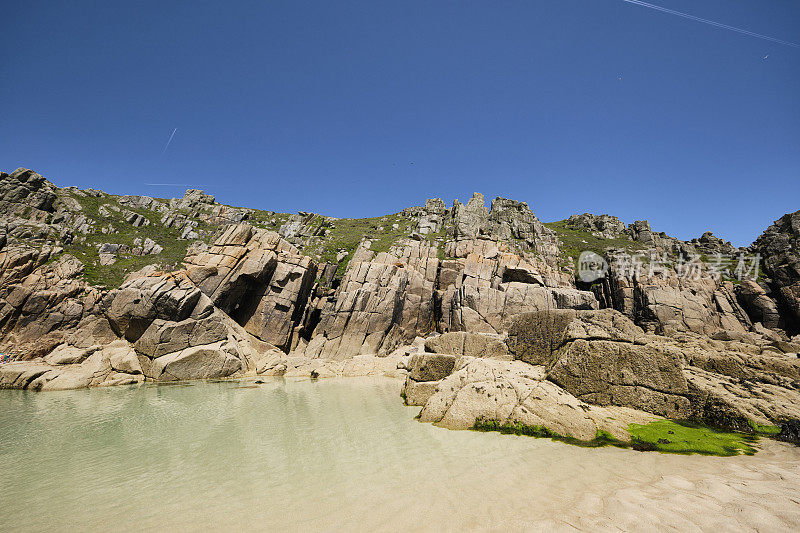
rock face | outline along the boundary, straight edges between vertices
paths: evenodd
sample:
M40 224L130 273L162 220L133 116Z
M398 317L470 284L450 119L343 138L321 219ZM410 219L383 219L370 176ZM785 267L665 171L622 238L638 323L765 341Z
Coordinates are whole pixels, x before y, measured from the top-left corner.
M373 258L371 253L363 252L361 257L354 256L337 291L321 305L319 322L310 341L305 349L305 354L312 357L325 357L340 359L356 354L375 353L388 353L400 344L409 342L419 335L435 331L434 301L433 297L438 267L435 248L424 242L408 240L395 247L388 253L382 253Z
M741 306L735 292L733 283L713 274L708 265L689 261L645 264L630 262L623 263L620 259L630 259L626 256L611 260L608 273L601 283L592 287L603 307L611 307L621 312L649 331L668 335L677 332L691 332L708 335L723 331L733 334L743 334L751 328L752 324L747 313Z
M144 377L135 353L127 342L118 340L104 346L97 345L84 349L77 349L64 344L43 362L37 361L7 363L0 368L0 388L26 388L30 390L59 390L101 386L126 385L143 382ZM68 352L70 357L64 357Z
M493 335L486 335L467 332L450 332L427 339L424 344L426 352L450 354L461 356L509 358L508 347L502 337Z
M317 266L307 257L300 255L296 249L284 241L275 233L254 229L247 225L230 226L209 250L186 258L189 279L218 307L233 318L255 337L284 349L288 349L299 324L317 272Z
M558 247L555 233L546 227L538 220L525 202L519 202L499 197L492 201L491 210L486 209L484 195L475 192L471 199L465 205L455 200L452 211L455 241L480 238L496 241L517 240L523 250L532 250L551 259L556 255Z
M753 246L754 250L763 257L763 271L769 278L768 284L776 296L781 307L785 310L783 314L787 329L792 335L800 333L800 211L783 216L765 231L756 241Z
M11 211L18 209L20 205L41 211L50 212L54 211L54 204L57 198L52 186L48 183L44 177L29 169L19 168L10 174L0 172L0 212L7 214Z

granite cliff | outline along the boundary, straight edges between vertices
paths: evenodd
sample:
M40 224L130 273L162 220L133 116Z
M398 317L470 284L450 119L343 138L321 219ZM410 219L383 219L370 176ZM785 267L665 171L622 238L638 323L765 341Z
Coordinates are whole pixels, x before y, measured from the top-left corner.
M800 211L782 216L748 248L740 249L708 232L688 242L652 230L646 220L627 225L614 216L585 214L543 224L526 203L497 197L489 207L477 192L466 204L432 199L398 213L369 219L338 219L311 213L288 214L222 205L202 191L190 190L180 199L112 195L92 189L59 188L34 171L23 169L0 174L0 350L8 360L0 366L0 387L46 390L252 375L312 376L387 374L403 377L406 403L422 407L421 420L464 429L488 422L543 427L585 441L603 432L625 440L627 425L662 417L691 420L745 432L786 424L800 414ZM580 275L580 252L592 251L605 262L593 280Z

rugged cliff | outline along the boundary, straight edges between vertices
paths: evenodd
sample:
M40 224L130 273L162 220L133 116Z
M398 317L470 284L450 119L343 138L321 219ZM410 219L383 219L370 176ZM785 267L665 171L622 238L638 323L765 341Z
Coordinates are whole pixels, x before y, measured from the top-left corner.
M406 376L406 402L423 407L422 419L453 427L472 427L487 420L558 428L561 433L584 439L603 431L622 438L627 424L660 416L701 421L744 431L798 417L800 404L800 322L800 212L782 217L748 249L738 249L709 233L687 242L653 231L645 220L626 225L613 216L583 214L558 222L542 224L527 204L497 197L489 207L477 192L466 204L433 199L395 214L369 219L338 219L310 213L286 214L220 205L203 191L190 190L180 199L112 195L91 189L59 188L31 170L20 169L0 177L0 350L11 360L0 365L0 386L41 390L257 374L318 376L386 372ZM582 275L579 253L592 250L604 263L590 279Z

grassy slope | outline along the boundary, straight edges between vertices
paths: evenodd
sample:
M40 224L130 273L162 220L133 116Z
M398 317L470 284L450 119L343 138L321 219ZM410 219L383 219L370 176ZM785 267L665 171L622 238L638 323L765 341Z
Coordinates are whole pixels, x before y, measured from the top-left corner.
M84 276L89 284L111 288L118 287L128 274L151 264L158 264L167 269L178 267L185 256L187 248L193 241L180 239L180 228L165 228L160 221L161 215L153 211L122 206L113 195L98 197L73 195L80 204L84 215L94 220L98 229L111 223L118 233L104 234L100 232L86 235L84 242L65 245L64 251L77 257L85 265ZM98 245L105 242L129 245L132 249L135 238L151 239L164 248L160 254L137 256L130 254L119 254L116 262L112 265L99 265ZM121 212L111 211L111 217L100 216L99 207L106 205L113 205L138 213L150 220L151 224L137 228L125 221ZM214 229L199 221L198 228L213 234ZM76 240L84 235L76 235Z

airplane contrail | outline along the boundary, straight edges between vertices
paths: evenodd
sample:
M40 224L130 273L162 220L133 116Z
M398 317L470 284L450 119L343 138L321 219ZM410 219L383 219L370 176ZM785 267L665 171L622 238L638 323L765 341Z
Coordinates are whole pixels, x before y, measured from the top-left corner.
M171 142L177 130L177 128L174 128L163 150L162 149L162 154L165 153Z
M757 33L744 29L735 27L699 17L686 13L662 7L639 0L622 0L623 2L641 6L666 13L671 14L695 21L711 25L717 27L734 31L746 35L797 48L800 48L800 44L795 43Z

